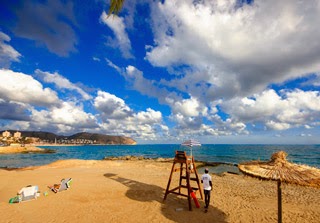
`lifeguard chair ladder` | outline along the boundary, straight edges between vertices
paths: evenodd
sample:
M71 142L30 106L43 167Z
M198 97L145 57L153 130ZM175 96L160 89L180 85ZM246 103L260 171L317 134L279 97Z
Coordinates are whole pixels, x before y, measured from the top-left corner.
M191 193L194 191L200 191L201 198L203 201L203 196L202 191L200 187L200 183L198 174L196 168L193 156L187 156L185 151L176 151L176 153L170 175L166 190L164 197L164 201L169 193L173 193L174 194L183 196L188 198L189 207L189 211L192 211L191 198ZM173 173L179 171L180 171L179 186L170 190L169 191ZM197 187L191 187L191 185L190 181L196 181L197 185ZM181 188L187 189L187 194L183 194ZM176 164L180 164L180 167L176 168L175 167ZM192 174L196 175L193 177L189 176Z

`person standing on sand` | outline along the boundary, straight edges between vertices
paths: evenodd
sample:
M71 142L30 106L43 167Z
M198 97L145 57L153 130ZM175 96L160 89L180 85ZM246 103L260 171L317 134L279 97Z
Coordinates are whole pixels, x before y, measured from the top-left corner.
M210 196L212 188L212 179L210 175L209 176L209 171L207 167L205 170L205 174L202 175L201 179L201 183L203 183L204 194L205 198L205 209L206 209L205 211L206 213L209 206L210 200Z

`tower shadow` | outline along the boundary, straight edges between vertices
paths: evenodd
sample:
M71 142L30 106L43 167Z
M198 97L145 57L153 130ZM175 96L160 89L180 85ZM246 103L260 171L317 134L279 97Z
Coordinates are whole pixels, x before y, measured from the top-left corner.
M208 213L204 213L204 208L193 208L193 212L188 210L188 202L186 198L179 196L169 194L164 202L163 200L165 192L165 189L156 185L148 184L131 179L120 177L115 174L107 173L103 176L122 184L128 188L125 194L130 199L141 202L151 202L155 201L161 203L161 212L166 218L179 223L185 223L186 216L190 222L211 222L226 223L226 216L224 212L215 207L211 205ZM195 215L194 213L203 213L199 219L199 214ZM204 202L200 201L201 206L204 207Z

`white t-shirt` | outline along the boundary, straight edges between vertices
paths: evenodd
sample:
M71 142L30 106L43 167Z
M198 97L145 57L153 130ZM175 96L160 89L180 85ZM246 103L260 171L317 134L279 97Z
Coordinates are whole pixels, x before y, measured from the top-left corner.
M209 182L212 181L211 176L208 174L203 174L201 178L201 179L203 183L203 189L206 190L211 190L211 187Z

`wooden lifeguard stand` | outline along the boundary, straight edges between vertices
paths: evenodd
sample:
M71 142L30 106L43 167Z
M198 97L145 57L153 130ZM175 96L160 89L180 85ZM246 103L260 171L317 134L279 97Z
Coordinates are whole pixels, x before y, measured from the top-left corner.
M183 196L188 198L189 208L190 212L192 210L191 199L191 193L194 191L200 191L201 198L203 201L203 196L202 191L200 187L200 182L198 174L196 168L193 156L187 156L185 151L176 151L176 154L174 160L166 190L164 197L164 201L169 193L173 193L174 194ZM170 190L169 191L172 178L174 172L178 172L176 171L180 171L179 186ZM194 187L191 185L191 181L196 181L198 187ZM185 189L187 190L187 194L181 193L184 192L180 189ZM176 168L175 167L176 164L180 164L180 167ZM190 175L192 174L193 176Z

